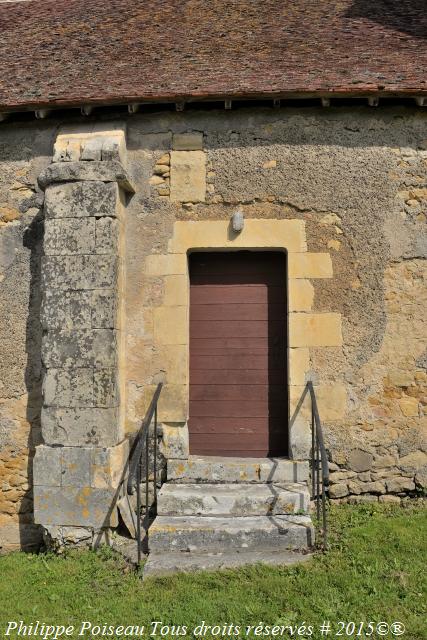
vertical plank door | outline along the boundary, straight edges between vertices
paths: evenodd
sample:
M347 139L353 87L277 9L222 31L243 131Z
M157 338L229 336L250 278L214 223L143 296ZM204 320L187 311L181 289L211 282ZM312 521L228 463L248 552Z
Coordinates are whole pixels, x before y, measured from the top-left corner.
M190 398L189 419L190 453L201 455L259 457L287 455L287 414L286 319L286 266L284 253L237 251L233 252L194 252L189 256L190 278Z

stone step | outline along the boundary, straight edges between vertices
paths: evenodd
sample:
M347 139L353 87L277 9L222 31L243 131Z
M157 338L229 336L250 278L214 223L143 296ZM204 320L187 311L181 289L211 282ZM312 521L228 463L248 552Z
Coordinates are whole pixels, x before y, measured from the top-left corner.
M183 551L198 552L246 549L289 549L306 550L314 544L314 531L310 516L296 515L291 516L280 515L276 516L258 516L226 518L222 517L176 516L158 516L149 530L148 548L150 552L174 552Z
M205 456L191 456L186 460L169 459L167 465L167 477L169 482L184 483L282 483L295 483L308 481L309 473L308 461L294 461L284 458L245 458Z
M165 483L158 494L157 514L161 516L241 516L264 515L278 515L302 513L307 513L310 505L310 495L306 484L290 484L281 486L272 483L266 484L183 484Z
M143 578L152 577L158 577L175 573L191 573L199 571L210 571L236 568L260 563L270 566L291 566L298 563L306 562L311 559L312 555L293 551L267 550L235 551L228 551L205 553L184 552L166 553L150 553L143 569Z

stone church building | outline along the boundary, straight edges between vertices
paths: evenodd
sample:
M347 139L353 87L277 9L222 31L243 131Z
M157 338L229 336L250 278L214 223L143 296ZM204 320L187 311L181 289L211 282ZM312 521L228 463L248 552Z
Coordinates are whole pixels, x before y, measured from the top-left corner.
M329 499L356 502L395 502L424 493L427 482L426 406L427 402L427 260L427 21L420 0L297 0L224 0L104 1L0 0L0 552L38 548L43 536L58 545L107 539L122 519L116 504L122 495L132 437L138 431L158 384L163 383L158 405L159 451L164 497L153 530L161 549L173 524L178 536L197 518L227 531L219 540L239 539L246 516L245 540L268 540L267 513L272 513L292 531L309 528L307 483L311 442L309 402L296 409L308 380L314 384L329 463ZM279 510L264 505L266 486L284 494Z

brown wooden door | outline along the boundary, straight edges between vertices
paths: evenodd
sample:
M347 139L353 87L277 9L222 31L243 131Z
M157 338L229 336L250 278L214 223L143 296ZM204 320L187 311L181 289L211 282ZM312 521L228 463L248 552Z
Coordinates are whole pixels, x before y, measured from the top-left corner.
M190 274L190 395L189 426L191 454L252 457L287 455L287 403L285 254L277 252L238 252L192 253L189 258Z

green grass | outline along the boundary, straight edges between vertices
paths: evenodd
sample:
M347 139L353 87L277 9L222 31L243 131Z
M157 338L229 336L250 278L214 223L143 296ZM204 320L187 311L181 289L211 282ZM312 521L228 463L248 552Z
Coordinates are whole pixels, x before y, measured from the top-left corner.
M401 507L370 505L333 507L331 511L331 549L326 555L319 555L307 564L290 568L269 568L260 565L239 570L151 579L143 582L107 548L96 552L70 552L66 556L14 554L0 558L0 636L5 630L5 623L10 620L41 621L53 624L68 624L78 626L83 620L114 625L148 625L154 619L166 625L185 625L190 638L192 628L203 620L208 624L256 625L260 623L290 625L301 623L314 626L313 638L321 637L316 630L323 620L338 621L402 621L406 627L405 640L420 640L427 637L426 573L427 510L418 504ZM292 637L287 631L282 637Z

